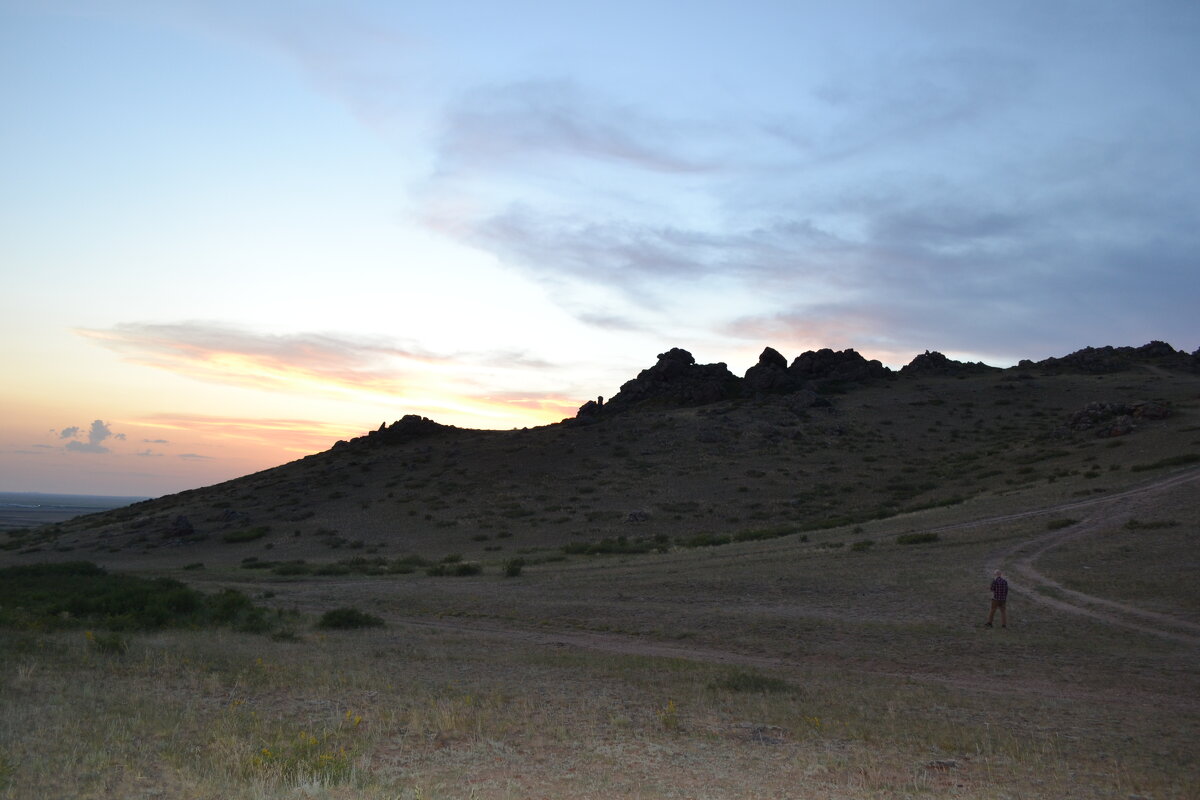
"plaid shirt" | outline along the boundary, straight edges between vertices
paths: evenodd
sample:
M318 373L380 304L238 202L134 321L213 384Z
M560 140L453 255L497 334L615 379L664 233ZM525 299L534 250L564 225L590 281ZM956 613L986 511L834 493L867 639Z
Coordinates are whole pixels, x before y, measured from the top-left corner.
M990 586L993 595L993 599L1000 602L1006 601L1008 590L1008 582L1002 577L997 577L992 582Z

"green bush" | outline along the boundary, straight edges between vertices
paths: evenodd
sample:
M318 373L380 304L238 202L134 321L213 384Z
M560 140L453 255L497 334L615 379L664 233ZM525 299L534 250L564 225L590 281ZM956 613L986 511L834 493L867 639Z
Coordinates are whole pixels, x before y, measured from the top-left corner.
M450 576L461 577L481 574L483 570L480 564L472 562L453 562L433 565L426 570L427 575L434 576Z
M739 532L733 535L732 541L741 542L767 540L792 535L799 530L793 526L782 526L773 528L745 530Z
M520 576L522 570L526 563L525 559L521 558L516 558L508 560L504 564L504 573L505 577L516 577Z
M317 627L323 629L336 629L340 630L373 627L384 627L384 622L380 618L351 607L342 607L325 612L317 623Z
M228 624L240 630L261 630L267 625L266 613L240 592L226 590L214 595L206 595L176 580L164 578L152 579L110 573L90 562L66 562L55 564L34 564L0 569L0 625L19 628L52 629L86 626L114 631L143 630Z
M639 554L651 552L666 552L669 548L669 538L662 533L653 537L638 537L632 540L625 536L621 536L614 538L606 538L599 541L574 543L563 546L562 551L566 554L583 554L587 555L606 554Z
M1200 454L1185 454L1161 459L1155 462L1131 465L1130 471L1136 472L1190 464L1200 461Z
M1078 520L1067 518L1061 518L1048 521L1046 526L1048 530L1057 530L1072 526L1078 522Z
M227 543L239 543L251 541L259 539L265 536L270 530L270 526L256 526L254 527L241 529L227 532L222 536L222 540Z
M677 540L677 543L681 546L689 548L710 547L726 545L733 541L732 537L727 535L719 535L708 533L700 533L684 539Z
M282 576L291 576L311 574L315 570L313 566L308 564L302 560L279 563L272 568L272 573Z
M747 670L735 669L710 684L711 689L743 693L778 694L793 694L799 692L799 688L783 680L763 675Z

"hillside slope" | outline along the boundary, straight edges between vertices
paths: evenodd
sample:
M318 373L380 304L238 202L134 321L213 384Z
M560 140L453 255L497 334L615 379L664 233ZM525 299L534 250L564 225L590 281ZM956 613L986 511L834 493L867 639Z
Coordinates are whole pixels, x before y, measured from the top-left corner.
M453 553L483 563L576 549L654 549L772 536L861 524L931 507L1043 504L1120 489L1146 479L1148 470L1200 461L1200 378L1195 358L1156 342L1141 348L1103 348L1005 370L957 363L928 352L896 374L849 351L806 353L784 370L772 349L740 380L719 365L694 365L686 351L672 350L605 404L587 403L577 418L530 430L466 431L412 416L324 452L239 479L37 529L13 532L1 545L5 561L27 556L143 562L155 566L299 560L330 562L354 557L391 558L412 553L431 560Z

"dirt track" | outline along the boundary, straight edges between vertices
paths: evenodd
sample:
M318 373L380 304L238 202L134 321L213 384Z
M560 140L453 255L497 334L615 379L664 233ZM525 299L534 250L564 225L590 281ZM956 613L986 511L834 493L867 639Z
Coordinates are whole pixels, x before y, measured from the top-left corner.
M1034 565L1039 557L1062 544L1080 539L1102 528L1153 508L1156 498L1163 492L1200 481L1200 470L1192 470L1111 495L1012 514L995 516L937 528L942 531L991 525L1029 517L1059 515L1066 511L1089 510L1085 519L1067 528L1042 534L1010 547L988 559L987 572L1001 567L1011 572L1013 592L1061 612L1083 615L1103 624L1127 628L1187 645L1200 645L1200 624L1069 589L1038 572ZM716 664L771 668L803 666L794 659L758 655L693 644L669 643L620 633L529 629L509 626L502 623L468 619L438 619L402 617L389 620L396 624L545 647L570 647L629 655L693 660ZM899 673L893 666L861 664L861 671L896 677L914 678L976 691L1008 691L969 675ZM1039 686L1028 678L1022 681L1021 692L1062 697L1065 688L1060 685ZM1109 702L1124 700L1149 706L1164 699L1141 696L1117 698L1106 692L1093 698ZM1085 699L1095 693L1076 687L1065 691ZM1042 590L1048 587L1056 594L1050 598Z
M1147 485L1101 498L1059 505L1042 510L992 519L985 522L1005 521L1025 516L1054 514L1070 510L1088 509L1090 515L1074 525L1044 534L1009 548L985 567L989 574L996 569L1009 570L1013 590L1024 597L1059 611L1081 615L1106 624L1122 627L1192 645L1200 645L1200 626L1190 621L1147 610L1128 604L1075 591L1041 574L1034 563L1046 553L1060 546L1092 535L1102 528L1134 518L1152 509L1156 497L1166 491L1183 485L1200 482L1200 471L1193 470L1185 473L1173 475Z
M1063 503L1027 511L986 517L923 530L934 532L985 527L1028 518L1056 516L1068 512L1088 512L1081 521L1063 529L1044 533L992 554L982 566L989 576L994 569L1003 569L1009 574L1012 591L1027 599L1065 613L1080 615L1104 624L1126 628L1189 645L1200 645L1200 624L1070 589L1038 572L1035 565L1039 558L1057 547L1086 537L1103 528L1151 512L1160 494L1182 486L1200 483L1200 469L1170 475L1134 488L1101 497ZM663 642L619 633L522 629L495 622L456 618L394 617L390 621L401 624L488 636L545 645L572 646L627 654L699 660L714 663L779 666L788 662L778 658L740 653L691 644ZM296 609L316 610L322 603L297 584L289 590L279 587ZM333 583L325 583L323 593L337 586Z

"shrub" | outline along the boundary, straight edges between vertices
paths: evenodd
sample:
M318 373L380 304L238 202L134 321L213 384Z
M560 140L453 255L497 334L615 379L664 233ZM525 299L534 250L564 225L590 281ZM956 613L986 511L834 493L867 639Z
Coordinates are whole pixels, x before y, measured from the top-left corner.
M227 532L222 536L222 540L227 543L239 543L251 541L259 539L265 536L270 530L270 526L256 526L254 527L241 529Z
M659 534L651 538L647 537L638 537L632 540L625 536L621 536L614 538L606 538L599 541L574 543L563 546L562 551L566 554L584 554L588 555L605 554L640 554L654 551L666 552L669 547L669 538L664 534Z
M1136 472L1190 464L1200 461L1200 454L1185 454L1161 459L1155 462L1131 465L1130 470Z
M914 533L910 534L905 534L898 536L896 540L898 544L905 545L932 543L940 540L939 535L935 533Z
M732 537L727 535L717 535L709 533L700 533L685 539L677 540L677 543L684 547L692 548L705 547L711 547L729 544L733 541Z
M413 572L418 568L428 566L429 562L425 559L416 555L411 555L405 557L397 558L390 562L386 568L386 572L390 574L407 574Z
M505 577L518 577L526 563L525 559L521 558L516 558L508 560L504 564L504 573Z
M1048 530L1057 530L1072 526L1078 522L1078 520L1067 518L1061 518L1048 521L1046 526Z
M434 576L454 576L461 577L482 574L482 565L472 562L455 562L451 563L444 563L433 565L426 570L427 575Z
M382 619L373 615L363 612L353 607L342 607L325 612L317 623L317 627L323 629L353 629L371 627L383 627L384 623Z
M758 693L765 694L776 693L791 694L800 691L797 687L781 679L766 676L747 670L735 669L710 684L711 689L745 693Z
M85 635L90 648L101 653L120 655L125 653L128 649L128 641L116 633L96 633L88 630Z
M793 526L783 526L774 528L743 530L733 535L733 541L740 542L766 540L787 536L796 533L798 529Z
M149 579L109 573L91 562L66 562L58 564L36 564L0 569L0 625L46 629L74 627L83 624L112 631L151 630L172 627L212 625L230 625L240 629L261 629L266 621L265 611L254 606L244 594L228 590L209 596L170 578Z
M874 542L873 540L862 540L852 544L850 549L855 552L864 552L868 550L873 546Z
M272 573L282 576L292 576L309 574L313 571L313 567L301 560L276 564L272 569Z

